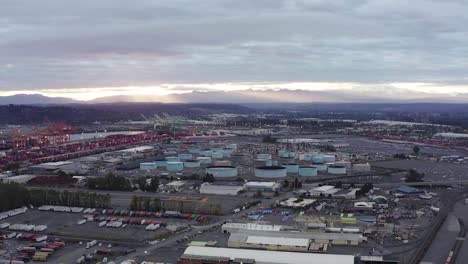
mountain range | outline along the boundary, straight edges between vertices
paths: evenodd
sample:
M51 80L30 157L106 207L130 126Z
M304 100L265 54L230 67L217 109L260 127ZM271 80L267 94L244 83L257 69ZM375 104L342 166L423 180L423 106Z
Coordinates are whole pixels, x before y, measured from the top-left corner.
M438 94L412 91L404 89L390 89L384 88L367 88L335 90L324 90L318 91L282 89L276 90L247 90L225 91L195 91L183 93L176 93L162 96L158 95L137 95L133 96L123 95L100 97L90 101L81 101L63 97L50 97L39 94L20 94L9 96L0 96L0 105L13 104L26 104L35 105L42 104L46 105L51 104L87 104L106 103L129 102L152 102L175 103L230 103L241 104L246 103L250 104L261 103L468 103L468 93L454 94Z

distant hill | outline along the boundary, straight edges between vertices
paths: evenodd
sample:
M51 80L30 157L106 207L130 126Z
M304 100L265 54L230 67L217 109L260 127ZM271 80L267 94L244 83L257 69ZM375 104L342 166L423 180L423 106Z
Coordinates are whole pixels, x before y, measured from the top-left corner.
M0 105L15 104L44 105L57 104L90 104L113 103L139 103L143 102L150 103L220 103L243 104L296 103L468 103L468 93L462 93L454 95L419 92L403 89L382 87L376 88L363 88L359 87L354 89L312 91L308 90L291 90L287 89L271 90L247 90L225 91L195 91L191 92L165 95L119 95L102 97L89 101L80 101L59 97L49 97L37 94L29 95L22 94L0 97Z
M0 105L16 104L25 105L25 104L30 105L55 104L64 104L77 103L79 102L72 99L61 97L48 97L43 95L37 94L16 94L18 95L6 96L0 96Z

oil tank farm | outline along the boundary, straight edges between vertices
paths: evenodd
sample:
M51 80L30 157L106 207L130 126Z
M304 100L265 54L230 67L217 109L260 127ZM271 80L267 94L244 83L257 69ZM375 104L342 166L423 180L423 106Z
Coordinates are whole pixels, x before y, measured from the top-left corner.
M200 148L191 148L187 151L191 154L199 154L200 152Z
M212 158L215 159L220 159L224 158L224 153L221 151L213 151L211 155Z
M213 151L209 149L204 149L202 150L198 153L202 156L206 156L211 157L212 155L212 153Z
M277 152L277 156L281 158L288 158L289 156L289 152L288 152L285 150L278 150Z
M164 159L158 159L154 161L154 163L156 166L157 167L165 167L166 165L166 160Z
M185 160L184 163L184 167L187 168L196 168L200 167L201 162L198 160L188 159L190 160Z
M346 174L346 167L341 165L330 165L328 168L328 172L329 174L338 175L342 175Z
M166 162L178 162L180 161L179 157L173 156L169 156L165 158Z
M232 143L227 145L226 144L226 148L233 149L231 150L236 150L237 148L237 144L236 143Z
M179 160L189 160L193 159L193 155L188 153L182 153L178 155Z
M333 155L322 155L323 161L323 162L327 163L331 162L335 162L336 161L336 157Z
M315 167L316 167L318 171L327 171L327 164L326 164L322 162L315 162L311 165Z
M232 166L210 166L206 168L206 173L208 174L212 174L215 178L234 177L238 176L238 170L236 167Z
M263 166L255 168L255 175L256 177L265 178L283 178L287 176L287 171L286 167L280 166Z
M203 157L199 157L195 158L199 161L200 161L201 164L210 164L212 161L211 157L204 156Z
M149 171L156 170L157 166L156 166L155 162L143 162L141 163L140 164L140 170L147 171Z
M296 163L288 163L282 166L286 167L287 173L298 173L299 169L299 165Z
M183 164L183 162L177 161L167 161L166 164L166 169L169 171L182 171L184 167Z
M317 176L318 172L318 168L313 166L302 166L300 167L299 168L299 174L300 176L309 177Z

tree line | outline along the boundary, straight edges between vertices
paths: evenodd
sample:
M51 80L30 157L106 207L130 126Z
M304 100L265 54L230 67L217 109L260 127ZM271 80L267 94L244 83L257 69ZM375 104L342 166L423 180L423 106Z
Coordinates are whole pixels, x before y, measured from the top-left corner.
M35 189L28 191L30 192L31 204L35 206L46 205L56 205L76 207L103 208L109 208L110 206L111 198L109 194L98 194L94 192L77 191L75 192L64 190L65 191L60 191L49 189Z
M103 195L92 192L76 191L78 192L64 191L60 191L49 189L37 189L29 190L20 184L12 183L0 183L0 211L6 211L24 206L34 205L32 206L51 205L71 206L78 207L105 208L110 207L111 198L109 194Z
M114 174L110 173L103 177L89 178L88 179L87 186L89 189L96 190L103 190L126 191L130 191L132 190L132 186L131 182L124 177L120 176L115 176Z

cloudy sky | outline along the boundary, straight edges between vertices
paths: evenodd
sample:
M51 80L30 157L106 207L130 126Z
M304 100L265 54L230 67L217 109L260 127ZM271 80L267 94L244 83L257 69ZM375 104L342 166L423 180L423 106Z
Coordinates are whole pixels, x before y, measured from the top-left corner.
M131 1L109 0L83 0L75 1L53 0L2 0L0 10L0 96L22 93L39 93L51 96L63 96L83 100L112 95L154 95L198 90L279 89L331 90L336 89L390 89L452 94L468 92L468 1L460 0L333 0L145 0Z

